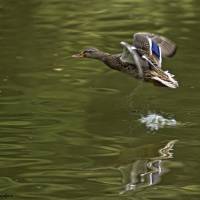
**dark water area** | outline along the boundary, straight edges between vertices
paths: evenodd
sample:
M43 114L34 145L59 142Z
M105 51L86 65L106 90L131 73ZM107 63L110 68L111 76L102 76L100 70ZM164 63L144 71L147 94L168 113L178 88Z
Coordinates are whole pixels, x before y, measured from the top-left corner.
M194 0L169 1L165 0L112 0L108 1L100 0L95 1L49 0L22 1L0 0L0 169L0 199L4 195L8 195L7 199L62 200L66 199L89 200L150 200L154 199L159 200L196 200L200 198L200 132L200 92L199 63L200 1ZM147 31L164 35L175 41L179 47L175 58L164 60L164 65L171 73L175 74L180 86L178 89L172 89L157 87L149 83L143 83L117 71L112 71L101 63L94 60L76 60L70 56L89 46L94 46L109 53L121 53L120 41L132 42L132 34L141 31Z

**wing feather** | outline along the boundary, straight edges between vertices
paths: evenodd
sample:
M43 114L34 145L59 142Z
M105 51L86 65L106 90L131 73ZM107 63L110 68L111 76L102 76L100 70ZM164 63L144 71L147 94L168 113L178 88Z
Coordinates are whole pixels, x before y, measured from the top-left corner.
M146 32L140 32L135 34L134 33L133 41L133 45L136 45L134 46L139 47L147 51L147 50L151 48L148 45L148 41L147 43L148 38L151 38L152 40L153 41L160 46L162 53L162 57L172 57L176 52L177 47L175 43L169 39L163 36L150 33Z

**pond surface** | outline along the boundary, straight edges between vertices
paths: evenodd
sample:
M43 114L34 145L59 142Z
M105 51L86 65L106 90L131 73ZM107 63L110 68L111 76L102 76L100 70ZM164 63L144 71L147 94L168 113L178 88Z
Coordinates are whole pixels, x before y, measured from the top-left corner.
M199 54L200 10L199 1L195 0L170 1L166 0L123 0L98 1L50 0L20 1L0 0L0 142L0 198L7 194L7 199L62 200L66 199L93 200L150 200L154 199L159 200L196 200L200 198L200 101ZM175 75L181 86L177 89L172 89L156 87L148 83L143 83L117 71L112 71L101 63L94 60L75 60L71 55L90 45L111 53L121 53L120 41L131 42L133 32L146 31L162 34L174 40L178 45L178 51L174 59L169 59L164 62L164 66Z

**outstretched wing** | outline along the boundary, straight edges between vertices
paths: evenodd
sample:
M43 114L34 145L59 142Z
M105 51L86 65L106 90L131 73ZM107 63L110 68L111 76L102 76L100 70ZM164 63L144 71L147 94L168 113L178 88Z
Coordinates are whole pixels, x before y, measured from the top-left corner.
M144 60L141 59L136 50L136 47L132 46L125 42L124 42L119 43L123 46L123 51L121 55L120 60L123 62L129 63L135 65L137 68L139 77L142 78L143 78L143 68L145 65L146 64Z
M120 42L121 46L122 44L123 49L120 59L122 62L129 63L134 65L135 63L132 53L132 50L131 45L130 45L125 42Z
M176 52L177 47L175 43L169 39L163 36L158 35L146 32L141 32L134 34L133 39L133 45L139 48L143 49L147 51L150 51L150 47L148 43L149 43L148 39L150 39L161 48L161 53L162 57L172 57Z
M153 63L151 63L153 59L151 58L149 61L148 53L145 52L142 56L138 54L138 49L140 49L144 50L145 48L145 43L144 46L138 46L136 43L136 46L129 45L129 44L125 42L124 42L119 43L123 46L123 51L121 55L120 59L122 62L129 63L137 67L138 73L139 78L146 78L161 84L167 87L173 88L177 88L178 87L178 83L173 77L175 76L166 71L164 71L157 65ZM147 51L150 48L152 49L152 51L160 51L155 47L149 47L147 46ZM154 44L149 42L147 45L154 45ZM148 67L150 62L151 65L152 66L151 68ZM147 66L148 68L148 70L144 70L147 69ZM148 56L146 57L143 56Z
M148 34L138 33L134 35L134 39L133 44L137 49L137 51L142 58L148 62L150 66L159 67L161 68L162 61L161 48L161 47L148 36L146 35Z

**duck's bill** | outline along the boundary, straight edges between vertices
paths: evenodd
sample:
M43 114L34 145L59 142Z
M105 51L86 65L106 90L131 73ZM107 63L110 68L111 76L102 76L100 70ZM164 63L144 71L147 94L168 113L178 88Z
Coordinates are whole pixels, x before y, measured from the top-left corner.
M82 53L72 55L73 58L83 58L84 56L85 55L81 52Z

